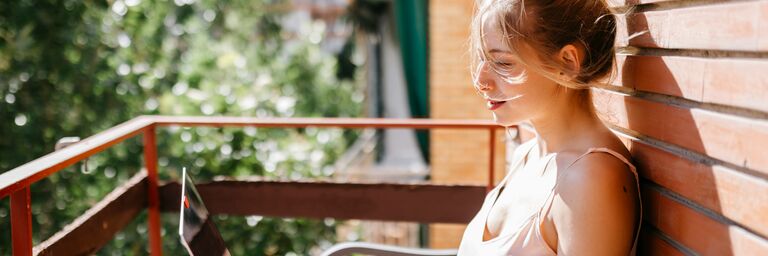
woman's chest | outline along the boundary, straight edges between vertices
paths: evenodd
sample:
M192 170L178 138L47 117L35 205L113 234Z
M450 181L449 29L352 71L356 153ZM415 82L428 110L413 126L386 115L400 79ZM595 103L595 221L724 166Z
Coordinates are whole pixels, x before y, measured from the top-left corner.
M538 164L524 166L510 175L507 179L505 187L497 195L496 203L491 203L492 207L489 209L486 224L490 237L495 237L504 233L513 232L536 213L545 202L554 184L556 176L556 171L552 168L548 168L545 163L543 166Z

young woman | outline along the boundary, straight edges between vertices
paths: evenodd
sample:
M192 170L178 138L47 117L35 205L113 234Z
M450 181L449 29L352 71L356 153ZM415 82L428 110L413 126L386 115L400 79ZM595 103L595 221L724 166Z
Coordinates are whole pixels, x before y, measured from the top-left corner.
M604 0L486 0L481 3L473 20L471 44L474 84L498 123L507 126L527 121L535 128L538 137L516 148L507 176L488 194L482 207L466 229L459 250L459 255L634 255L642 217L637 174L628 151L622 143L599 119L593 107L589 88L609 77L614 65L614 45L616 21Z

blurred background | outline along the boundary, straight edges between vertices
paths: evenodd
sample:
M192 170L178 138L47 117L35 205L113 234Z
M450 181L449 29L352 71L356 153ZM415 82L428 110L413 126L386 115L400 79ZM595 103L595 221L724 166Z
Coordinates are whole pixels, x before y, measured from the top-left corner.
M271 117L427 117L427 1L347 0L163 0L159 1L125 0L91 1L23 0L0 2L0 169L2 173L53 151L57 142L66 137L87 137L142 114ZM332 129L174 128L158 131L160 180L179 180L181 167L187 167L199 182L224 177L260 176L284 179L329 178L344 180L422 180L427 178L428 134L405 130L377 131ZM258 216L240 217L217 216L216 222L233 255L306 255L341 241L378 241L411 246L425 245L426 227L420 224L274 218ZM46 240L138 171L142 167L141 140L133 138L32 185L34 245ZM146 220L145 212L97 253L101 255L147 255ZM164 251L170 256L184 253L176 237L178 214L163 215ZM10 255L9 199L0 200L0 254Z
M143 114L170 115L273 117L364 117L454 119L491 119L484 101L472 90L466 42L475 1L459 0L17 0L0 2L0 172L5 172L54 151L68 142L78 141ZM768 210L768 158L763 147L768 141L768 29L768 0L738 1L685 0L612 0L607 3L617 16L616 76L604 86L592 89L594 104L604 121L629 147L640 174L644 213L639 255L768 255L768 222L763 214ZM509 152L518 144L536 136L531 126L522 123L517 129L498 129L494 137L486 130L441 129L428 131L344 129L192 128L170 127L157 130L158 169L161 182L178 182L181 168L186 166L199 182L257 177L272 180L329 180L343 184L422 181L443 186L470 185L482 192L487 182L499 182L504 176ZM342 241L366 241L413 247L458 248L465 224L393 222L221 215L214 218L233 255L311 255ZM139 137L122 142L31 185L33 244L44 242L143 168L143 146ZM96 254L103 255L146 255L148 251L146 210ZM162 213L163 250L169 255L184 255L176 235L178 214ZM9 198L0 198L0 255L11 255ZM451 209L466 210L483 197L453 188L450 195L467 195L463 201L452 199ZM495 146L494 179L489 179L490 144Z

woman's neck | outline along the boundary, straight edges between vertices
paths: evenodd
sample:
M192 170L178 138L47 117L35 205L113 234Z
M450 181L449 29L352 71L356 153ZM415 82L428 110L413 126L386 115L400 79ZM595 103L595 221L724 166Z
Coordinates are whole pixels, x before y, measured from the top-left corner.
M593 141L596 134L606 128L595 114L585 106L579 107L574 107L582 104L564 104L547 111L546 115L535 119L531 119L531 122L538 134L537 139L543 154L572 150L576 150L589 141Z

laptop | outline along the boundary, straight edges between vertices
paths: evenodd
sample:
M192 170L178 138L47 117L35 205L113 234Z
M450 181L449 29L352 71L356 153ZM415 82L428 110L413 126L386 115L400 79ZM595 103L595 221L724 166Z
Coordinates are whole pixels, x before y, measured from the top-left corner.
M187 175L186 168L183 167L181 185L181 198L179 228L179 234L181 242L190 255L226 255L231 255L202 200L197 190L191 177Z

